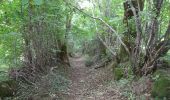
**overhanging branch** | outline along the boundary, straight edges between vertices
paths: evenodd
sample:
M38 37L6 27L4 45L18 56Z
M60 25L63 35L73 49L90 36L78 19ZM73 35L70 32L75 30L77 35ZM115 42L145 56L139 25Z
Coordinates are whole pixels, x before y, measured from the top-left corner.
M82 13L88 17L93 19L98 20L101 22L111 30L117 37L119 41L123 46L130 56L130 52L126 45L122 40L120 36L118 34L115 29L114 29L106 22L101 18L92 16L86 13L77 7L73 5L65 0L64 1L65 3L71 6L75 9Z

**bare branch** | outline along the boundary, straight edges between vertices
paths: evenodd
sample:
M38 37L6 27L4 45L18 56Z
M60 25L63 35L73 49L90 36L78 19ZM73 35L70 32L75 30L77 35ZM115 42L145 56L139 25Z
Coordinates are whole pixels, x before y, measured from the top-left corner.
M130 55L130 52L125 43L124 43L119 35L115 29L114 29L106 22L101 18L95 17L88 14L83 11L77 7L73 5L72 4L67 2L64 0L64 2L65 2L69 5L73 7L77 10L79 11L88 17L92 18L93 19L99 20L100 21L112 31L117 37L119 41L123 46L129 55Z

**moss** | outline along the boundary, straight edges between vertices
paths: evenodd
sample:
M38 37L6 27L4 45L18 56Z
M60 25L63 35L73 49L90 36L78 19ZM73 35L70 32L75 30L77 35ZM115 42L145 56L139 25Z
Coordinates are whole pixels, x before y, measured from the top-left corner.
M152 95L153 97L162 99L165 98L170 99L170 79L168 77L164 76L159 76L159 77L154 83L152 89Z
M124 73L124 70L121 68L115 68L114 71L114 76L115 80L119 80L123 77Z

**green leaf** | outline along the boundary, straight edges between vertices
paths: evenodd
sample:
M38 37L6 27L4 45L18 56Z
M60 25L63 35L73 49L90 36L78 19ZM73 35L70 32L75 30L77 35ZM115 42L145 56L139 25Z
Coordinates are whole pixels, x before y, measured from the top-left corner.
M42 5L43 4L43 0L34 0L34 4L37 5Z
M22 4L24 7L27 3L28 5L28 0L22 0Z

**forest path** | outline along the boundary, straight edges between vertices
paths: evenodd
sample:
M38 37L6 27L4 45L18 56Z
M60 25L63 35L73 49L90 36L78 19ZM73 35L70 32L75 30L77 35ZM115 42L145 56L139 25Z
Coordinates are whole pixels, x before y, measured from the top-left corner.
M121 98L121 94L119 91L119 90L114 83L111 67L110 68L108 67L96 69L87 67L85 65L85 57L78 57L76 58L70 58L71 67L69 75L70 75L70 80L72 81L68 92L68 96L64 97L63 100L125 100Z

